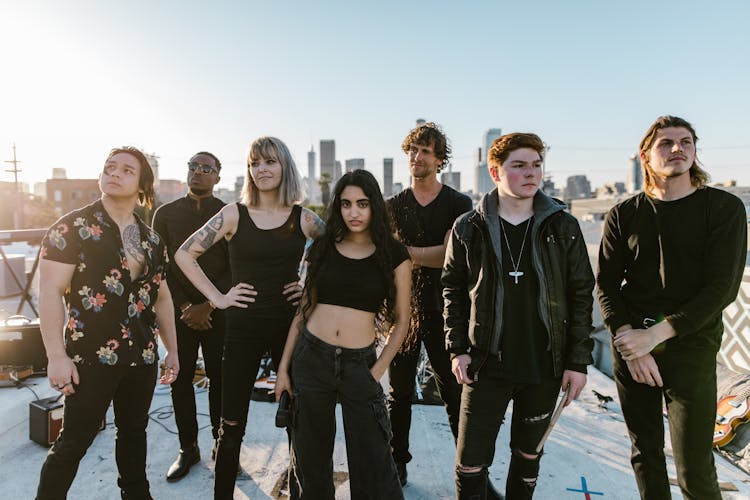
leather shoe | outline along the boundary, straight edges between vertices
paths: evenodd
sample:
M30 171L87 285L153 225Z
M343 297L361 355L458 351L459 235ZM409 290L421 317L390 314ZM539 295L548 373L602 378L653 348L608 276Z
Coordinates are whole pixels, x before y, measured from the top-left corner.
M407 473L406 462L395 462L398 475L400 484L403 488L407 483Z
M177 459L173 463L168 470L166 478L168 482L176 481L187 475L192 465L197 464L200 460L200 452L196 443L192 447L185 449L180 449Z

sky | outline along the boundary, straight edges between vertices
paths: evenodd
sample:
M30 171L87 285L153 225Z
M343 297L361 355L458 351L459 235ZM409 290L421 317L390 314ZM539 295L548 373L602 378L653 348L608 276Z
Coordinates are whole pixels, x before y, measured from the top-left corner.
M377 2L161 1L0 0L0 160L10 160L16 143L21 181L32 184L50 177L52 167L65 167L69 178L96 178L110 148L128 143L160 156L160 178L185 179L187 159L198 150L213 151L223 162L221 186L228 186L245 173L245 156L251 140L263 135L276 135L288 144L303 176L307 173L307 151L322 139L335 139L337 160L364 157L366 168L382 179L382 158L393 157L395 181L408 182L408 163L399 145L419 117L441 124L453 147L453 169L462 172L462 190L473 188L474 158L486 128L536 132L549 147L545 169L559 187L569 175L586 174L593 185L624 180L628 162L645 130L659 115L673 114L691 121L699 134L699 157L715 181L737 180L740 185L750 185L750 29L750 3L743 0L712 2L684 0L610 2L592 1L381 1ZM13 181L9 164L3 162L0 180Z

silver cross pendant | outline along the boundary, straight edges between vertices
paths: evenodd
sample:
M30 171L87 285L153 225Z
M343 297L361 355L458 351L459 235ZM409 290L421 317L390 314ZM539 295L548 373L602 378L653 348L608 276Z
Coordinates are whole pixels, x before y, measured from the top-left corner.
M509 274L508 275L514 278L514 284L518 284L518 278L524 275L524 272L518 271L511 271L507 273Z

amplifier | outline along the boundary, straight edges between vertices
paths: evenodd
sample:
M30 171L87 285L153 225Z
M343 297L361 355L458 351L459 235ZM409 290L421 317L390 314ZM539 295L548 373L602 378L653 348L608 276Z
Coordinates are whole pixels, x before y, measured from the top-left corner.
M30 402L29 405L29 436L31 440L43 446L50 447L57 439L63 426L64 398L59 395L54 396ZM103 419L98 430L104 430L106 426L106 419Z
M29 436L31 440L43 446L49 447L55 442L62 428L63 416L63 401L60 395L50 397L30 402L29 405Z
M47 359L40 331L39 319L31 320L22 316L13 316L4 321L0 321L0 365L29 365L33 367L34 374L45 375L47 367Z

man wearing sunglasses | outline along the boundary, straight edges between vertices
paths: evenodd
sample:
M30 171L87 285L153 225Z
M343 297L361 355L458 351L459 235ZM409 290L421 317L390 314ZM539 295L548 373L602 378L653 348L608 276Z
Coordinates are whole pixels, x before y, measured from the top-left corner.
M209 152L198 152L189 160L187 174L188 194L184 197L159 207L153 217L153 227L165 241L169 258L170 283L174 300L179 358L184 369L172 385L172 400L180 444L179 455L167 472L167 481L175 481L185 476L192 465L200 461L200 453L197 440L198 430L193 382L198 351L201 346L206 374L210 381L208 392L210 417L214 441L218 438L221 404L221 365L225 329L223 311L216 309L191 283L174 263L174 253L185 240L222 209L225 203L213 196L213 189L220 179L221 164L218 158ZM230 288L229 260L227 244L224 239L206 251L198 261L208 277L223 293Z

